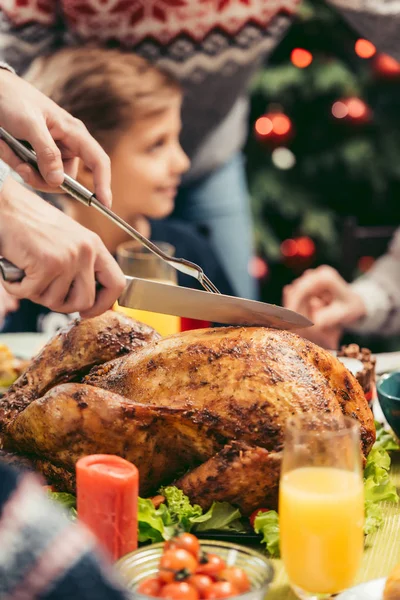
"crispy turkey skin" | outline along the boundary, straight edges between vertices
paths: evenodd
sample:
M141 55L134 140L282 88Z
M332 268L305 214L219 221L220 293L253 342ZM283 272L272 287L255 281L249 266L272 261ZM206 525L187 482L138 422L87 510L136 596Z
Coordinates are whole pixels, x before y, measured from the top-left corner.
M247 515L260 506L276 507L281 453L286 419L296 413L348 415L358 420L361 428L362 452L365 458L376 438L373 417L359 383L333 355L293 333L265 328L230 327L189 331L162 339L150 328L109 311L97 318L78 323L57 335L41 352L24 375L13 386L0 404L0 420L4 446L23 455L30 455L40 470L64 489L74 491L74 464L80 456L96 453L111 453L121 455L136 464L140 471L140 494L154 493L160 485L175 482L195 502L206 508L215 500L225 500L237 506ZM116 330L123 339L121 356L117 359L112 342L106 351L99 340L106 326L110 340ZM74 348L74 357L60 348ZM47 362L56 355L58 364ZM92 364L97 365L81 378Z

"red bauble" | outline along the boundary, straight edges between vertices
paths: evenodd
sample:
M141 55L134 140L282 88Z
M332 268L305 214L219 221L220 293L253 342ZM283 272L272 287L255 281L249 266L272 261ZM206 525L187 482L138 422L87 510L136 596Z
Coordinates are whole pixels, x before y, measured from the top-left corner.
M375 73L379 78L389 80L396 80L400 79L400 62L390 56L386 54L377 54L373 61L373 69Z
M256 137L261 141L274 147L288 141L293 136L293 125L291 120L288 116L281 112L271 112L265 114L256 120L254 127Z
M337 119L354 124L364 124L371 121L373 114L371 109L362 99L355 97L350 97L337 100L332 106L332 114Z
M309 236L303 236L295 238L284 240L281 245L282 262L287 267L297 272L302 271L310 266L313 262L315 255L316 249L314 241Z

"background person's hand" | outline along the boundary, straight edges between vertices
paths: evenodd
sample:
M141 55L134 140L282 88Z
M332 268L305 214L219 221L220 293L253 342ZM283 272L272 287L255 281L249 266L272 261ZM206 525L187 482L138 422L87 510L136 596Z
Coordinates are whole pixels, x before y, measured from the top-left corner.
M125 279L121 270L98 236L85 228L19 184L9 176L4 184L0 197L0 254L25 271L25 276L21 283L2 283L5 290L17 298L27 298L54 311L67 313L78 312L84 317L91 317L101 313L110 308L125 287ZM96 295L96 281L102 286Z
M336 270L328 266L322 266L313 270L309 270L291 284L285 287L283 293L283 303L285 307L305 315L314 322L314 327L300 332L300 334L324 347L334 349L338 346L344 327L353 323L366 315L366 309L362 299L340 275Z
M0 158L14 169L27 184L39 190L54 192L63 181L64 172L76 178L79 157L92 172L96 195L100 202L111 207L111 174L109 158L100 146L89 133L83 123L69 114L31 85L11 72L0 68L0 124L16 138L28 141L36 152L42 177L38 175L34 169L20 160L9 148L5 142L0 141Z

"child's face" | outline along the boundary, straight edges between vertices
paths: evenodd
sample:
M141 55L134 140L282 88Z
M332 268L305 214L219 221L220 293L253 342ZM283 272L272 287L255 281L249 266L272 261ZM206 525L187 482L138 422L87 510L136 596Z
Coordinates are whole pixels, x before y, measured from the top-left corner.
M113 208L120 216L129 221L139 214L156 219L163 218L170 214L174 207L174 201L182 174L189 168L189 160L180 146L179 137L181 126L180 112L181 104L181 98L177 95L172 98L169 106L163 113L140 120L132 125L119 140L111 155Z

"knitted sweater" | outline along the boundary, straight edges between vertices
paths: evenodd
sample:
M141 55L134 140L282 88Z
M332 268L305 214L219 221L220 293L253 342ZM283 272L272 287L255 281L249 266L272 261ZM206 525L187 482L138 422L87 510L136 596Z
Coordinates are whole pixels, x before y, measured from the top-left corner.
M294 18L300 0L144 0L28 0L0 0L0 60L5 60L21 73L38 54L66 45L78 44L89 40L107 44L117 44L134 51L169 70L182 82L185 94L183 113L183 145L192 160L192 167L188 177L194 178L211 171L224 163L242 146L246 136L247 120L247 89L250 78L263 59L274 49ZM400 20L400 0L329 0L330 4L336 6L353 25L359 28L385 51L391 52L396 49Z

